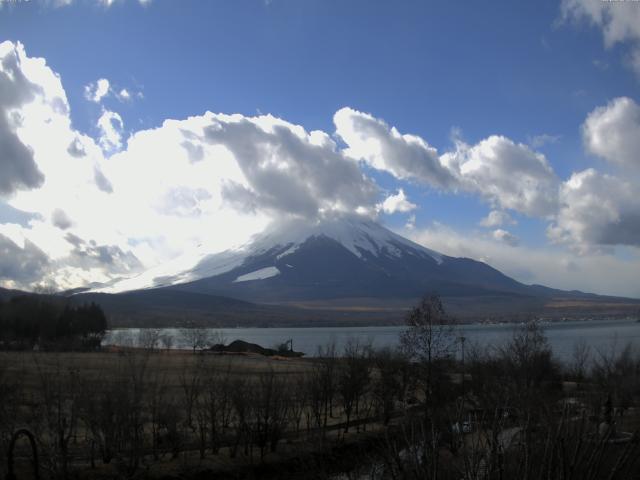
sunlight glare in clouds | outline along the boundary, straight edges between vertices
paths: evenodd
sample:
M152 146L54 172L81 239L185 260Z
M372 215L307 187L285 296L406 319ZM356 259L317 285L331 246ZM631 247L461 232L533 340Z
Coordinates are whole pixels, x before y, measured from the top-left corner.
M170 118L157 127L125 134L120 114L102 107L98 124L101 135L97 140L72 128L69 105L60 77L40 58L29 58L22 45L4 41L0 46L0 145L4 152L0 166L2 200L25 215L25 223L0 223L0 285L27 288L43 283L68 288L161 270L190 268L194 257L234 247L265 228L272 220L292 216L311 219L333 214L356 213L373 217L379 214L407 214L418 207L406 197L402 186L410 182L427 190L476 195L494 209L481 224L492 228L513 223L509 211L549 221L548 237L584 253L594 246L640 245L637 183L592 170L574 173L566 182L559 180L544 155L501 135L493 135L469 146L457 137L454 150L441 153L420 136L402 133L382 120L350 108L339 109L334 118L336 133L347 146L342 147L326 132L309 130L271 115L248 116L207 113L180 120ZM619 99L588 116L585 126L587 147L616 165L629 165L633 155L624 156L637 128L622 129L616 142L590 142L607 123L601 119L635 118L633 108L618 115L604 115L621 104ZM487 252L472 250L475 259L491 255L499 268L511 254L505 252L504 243L511 245L510 251L522 251L514 234L498 227L486 241ZM383 191L365 172L363 163L396 179L396 193L381 199ZM428 248L441 249L438 236L425 237L412 216L408 218L413 237L436 242ZM99 101L111 90L107 79L90 92ZM578 261L567 252L571 265L590 266L586 256ZM592 261L602 263L604 249ZM525 255L518 265L533 261ZM615 196L602 193L614 188ZM619 260L609 255L611 266Z

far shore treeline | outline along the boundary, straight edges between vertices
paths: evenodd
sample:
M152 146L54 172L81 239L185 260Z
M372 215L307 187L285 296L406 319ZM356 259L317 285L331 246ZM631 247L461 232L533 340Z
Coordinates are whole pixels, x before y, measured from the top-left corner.
M25 295L14 297L6 301L0 300L0 348L6 350L20 350L36 348L50 350L89 350L99 348L107 327L107 320L102 308L94 303L82 305L70 305L66 299L60 297L40 295Z

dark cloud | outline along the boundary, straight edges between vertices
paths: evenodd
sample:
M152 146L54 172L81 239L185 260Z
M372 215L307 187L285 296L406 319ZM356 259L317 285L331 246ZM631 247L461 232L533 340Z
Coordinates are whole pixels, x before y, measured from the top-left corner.
M222 187L222 197L234 210L250 213L256 213L259 208L259 198L255 193L237 182L231 181L225 181Z
M4 235L0 234L0 280L10 280L16 283L21 288L27 287L30 284L42 280L48 271L50 261L46 254L35 245L29 241L25 241L23 249Z
M8 204L0 200L0 224L9 223L13 223L18 224L22 226L27 226L31 220L36 219L42 219L41 215L37 213L23 211L15 208Z
M87 155L83 145L80 140L76 137L68 146L67 151L70 155L76 158L81 158Z
M371 206L378 190L375 184L366 178L355 163L345 159L327 135L317 133L314 139L300 128L275 119L268 129L249 119L244 118L238 121L227 122L215 119L212 126L205 128L205 140L211 143L223 145L231 151L248 181L248 187L228 182L223 189L224 199L232 204L245 206L300 216L313 217L324 211L338 210L352 211L361 206Z
M203 146L189 141L185 141L180 144L186 150L188 155L191 162L194 163L204 160L204 151Z
M39 170L34 160L32 150L21 142L10 126L6 116L6 112L2 111L2 107L0 105L0 194L10 194L19 189L30 189L37 188L43 184L44 180L44 176Z
M142 264L132 252L125 252L120 247L112 245L98 245L94 240L86 241L76 235L71 233L67 233L64 238L74 247L65 263L68 265L85 269L96 268L104 269L105 273L115 274L134 273L138 271L142 268Z
M19 189L32 189L41 186L44 181L44 176L39 170L34 160L32 150L21 142L15 131L16 118L10 115L10 110L18 107L32 100L42 89L28 80L24 75L21 69L19 56L15 48L1 60L0 79L0 194L10 194Z
M64 211L60 209L55 209L52 214L52 218L51 218L53 225L62 230L65 230L69 228L73 225L72 221Z
M106 193L113 193L113 188L112 184L106 176L102 172L97 166L94 171L94 180L98 188L102 191Z

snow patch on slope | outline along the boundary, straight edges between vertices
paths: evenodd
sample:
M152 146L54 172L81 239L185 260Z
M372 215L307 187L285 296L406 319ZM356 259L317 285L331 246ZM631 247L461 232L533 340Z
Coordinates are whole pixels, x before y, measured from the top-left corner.
M237 277L232 283L236 283L257 280L262 280L276 276L280 274L280 271L275 267L266 267Z
M90 290L101 293L119 293L129 291L147 289L186 283L200 279L225 273L241 265L246 257L246 252L239 249L226 251L215 254L205 253L199 248L191 252L187 252L170 261L147 270L133 277L123 279Z

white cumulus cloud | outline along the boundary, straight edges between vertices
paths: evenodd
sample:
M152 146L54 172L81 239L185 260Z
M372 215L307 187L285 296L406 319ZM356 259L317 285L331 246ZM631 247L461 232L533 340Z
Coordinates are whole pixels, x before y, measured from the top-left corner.
M487 216L480 220L479 224L484 227L492 228L493 227L498 227L507 224L514 224L516 223L507 212L502 211L498 210L492 210Z
M558 180L550 165L543 154L534 151L524 144L517 143L503 136L493 135L472 146L457 140L455 150L441 154L425 140L418 136L403 134L383 121L372 116L349 108L344 108L335 113L334 120L337 133L347 145L345 153L352 158L363 160L376 169L388 172L400 180L411 180L427 186L446 191L466 191L478 194L497 207L518 211L530 216L548 217L553 214L556 208Z
M612 100L607 105L598 107L589 114L583 125L583 136L586 149L591 153L601 157L616 166L640 169L640 105L630 98L626 97L620 97Z
M441 163L437 150L420 137L415 135L401 134L395 127L391 127L381 120L367 114L345 107L336 112L334 119L337 134L349 145L345 152L350 157L363 160L378 170L387 171L397 178L404 180L414 180L441 189L450 189L457 183L453 172Z
M536 217L549 217L555 212L557 204L557 192L559 180L544 155L534 151L524 144L517 143L503 136L493 135L473 145L468 145L458 141L456 151L445 154L448 163L458 168L461 188L478 194L486 199L494 206L519 212Z
M104 97L108 95L110 91L110 84L109 80L105 78L101 78L96 81L89 84L85 86L85 98L90 101L97 103L100 103Z
M548 229L548 235L552 240L572 245L580 251L589 251L592 246L610 246L621 245L640 246L640 190L636 184L614 176L600 173L593 169L589 169L573 174L562 186L560 196L561 207L555 221Z
M143 98L143 93L140 91L134 91L128 88L116 86L112 82L105 78L101 78L96 81L90 83L84 87L84 95L86 99L92 102L100 104L106 97L112 97L123 103L130 102L137 98L138 99Z
M586 22L602 31L605 47L610 48L617 44L628 45L627 62L640 79L640 9L635 1L573 0L562 0L561 7L561 17L562 21Z
M510 232L503 229L497 229L492 232L493 238L510 246L514 247L519 245L519 238Z
M417 208L417 205L409 201L404 192L403 189L399 189L397 194L393 195L389 195L385 200L378 205L378 210L382 211L387 214L392 214L398 212L404 213L409 212Z
M117 98L122 101L130 101L132 97L130 93L126 88L122 88L117 94Z

